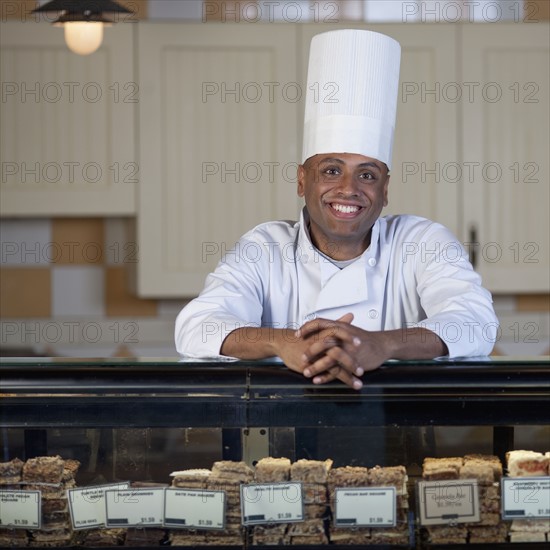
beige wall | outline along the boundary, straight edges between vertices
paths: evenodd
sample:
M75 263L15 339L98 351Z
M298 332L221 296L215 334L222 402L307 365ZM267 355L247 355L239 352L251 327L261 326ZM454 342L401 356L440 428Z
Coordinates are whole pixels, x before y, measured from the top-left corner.
M535 5L537 10L533 10L535 19L546 20L550 20L550 0L527 0L526 5L526 9L534 9L530 7L530 5Z

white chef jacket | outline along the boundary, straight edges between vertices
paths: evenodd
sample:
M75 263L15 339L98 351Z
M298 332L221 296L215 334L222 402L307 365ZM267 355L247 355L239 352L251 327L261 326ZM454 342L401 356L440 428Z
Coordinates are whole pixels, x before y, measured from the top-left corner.
M281 328L296 328L315 317L336 319L349 312L354 314L353 325L371 331L424 327L436 333L446 343L450 357L488 355L494 346L498 325L490 293L481 286L481 278L473 269L462 246L448 229L441 225L420 217L404 215L382 217L377 220L372 229L370 247L355 261L341 270L319 252L310 241L307 212L305 207L298 222L280 221L262 223L244 235L207 278L203 292L180 311L176 320L175 339L178 353L188 357L219 358L221 345L228 334L238 328L247 326Z

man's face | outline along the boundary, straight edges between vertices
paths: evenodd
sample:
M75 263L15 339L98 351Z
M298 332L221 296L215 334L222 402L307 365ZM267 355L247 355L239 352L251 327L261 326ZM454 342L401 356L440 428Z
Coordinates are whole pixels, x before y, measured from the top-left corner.
M387 202L387 196L389 177L387 166L382 162L362 155L345 153L331 153L310 157L298 170L298 195L304 198L311 222L310 233L314 244L323 252L336 259L350 259L359 255L367 248L370 242L370 231Z

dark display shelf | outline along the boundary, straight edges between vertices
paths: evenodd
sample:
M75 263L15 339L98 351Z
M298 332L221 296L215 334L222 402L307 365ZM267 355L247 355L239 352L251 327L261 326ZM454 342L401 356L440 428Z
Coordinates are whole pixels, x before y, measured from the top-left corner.
M3 396L0 406L0 422L6 427L76 426L81 427L215 427L230 428L266 426L291 426L295 427L372 425L426 426L433 425L476 425L511 426L524 424L537 425L550 423L550 363L547 358L486 360L391 362L363 376L364 386L361 391L352 390L337 382L317 386L276 362L180 362L173 360L132 360L26 359L3 359L0 363L0 391Z

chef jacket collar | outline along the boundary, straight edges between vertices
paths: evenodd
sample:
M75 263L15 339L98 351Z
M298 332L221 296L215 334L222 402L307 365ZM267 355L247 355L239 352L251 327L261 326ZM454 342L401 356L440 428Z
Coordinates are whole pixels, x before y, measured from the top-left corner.
M355 262L343 269L339 268L320 254L317 248L312 244L308 229L309 215L304 207L301 217L296 260L302 264L302 276L312 281L319 281L320 287L316 294L305 300L308 304L306 307L309 318L313 315L330 316L329 312L339 311L343 307L348 307L366 301L369 296L369 273L377 263L371 259L378 249L379 230L377 221L373 227L371 245Z

